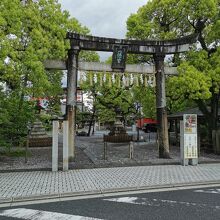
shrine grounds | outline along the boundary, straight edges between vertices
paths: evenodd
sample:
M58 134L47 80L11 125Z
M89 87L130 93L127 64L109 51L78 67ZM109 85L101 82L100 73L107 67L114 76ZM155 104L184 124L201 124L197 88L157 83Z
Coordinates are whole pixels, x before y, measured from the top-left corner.
M170 153L171 159L166 159L158 158L158 150L156 140L156 133L145 133L140 131L139 141L134 141L134 155L133 159L129 159L129 148L128 143L108 143L107 152L107 159L104 161L104 150L103 135L108 133L108 131L96 131L95 134L89 137L83 136L76 136L76 142L75 157L74 161L70 162L69 167L71 169L86 169L95 168L118 167L138 166L161 165L180 165L180 147L176 145L176 141L173 134L170 135ZM52 164L52 147L35 147L29 149L27 164L24 157L14 157L0 156L0 171L3 172L11 171L46 170L51 170ZM220 163L220 155L216 155L211 153L207 153L201 149L199 157L199 164L210 163ZM59 169L62 170L62 135L60 132L59 137ZM128 133L133 135L135 140L137 138L137 132L128 131Z

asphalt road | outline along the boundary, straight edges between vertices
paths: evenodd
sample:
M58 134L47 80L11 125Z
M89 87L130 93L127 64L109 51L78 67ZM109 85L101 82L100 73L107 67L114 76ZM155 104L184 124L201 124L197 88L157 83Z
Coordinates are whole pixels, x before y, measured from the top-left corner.
M15 219L52 220L58 220L56 219L67 220L100 219L125 220L133 220L137 219L144 220L190 220L216 220L220 219L220 187L211 187L207 188L169 191L157 192L152 192L141 194L131 194L98 198L94 198L48 203L34 204L30 205L9 207L0 208L0 219L3 220Z

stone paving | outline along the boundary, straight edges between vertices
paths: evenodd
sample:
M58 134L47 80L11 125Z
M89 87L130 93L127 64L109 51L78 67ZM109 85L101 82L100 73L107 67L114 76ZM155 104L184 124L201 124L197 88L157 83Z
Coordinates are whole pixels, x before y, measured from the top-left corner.
M220 164L204 164L196 166L165 165L157 166L142 166L128 167L106 168L89 169L73 170L65 172L51 172L47 171L25 172L0 173L0 203L25 200L28 199L50 198L88 194L96 194L108 192L126 191L131 190L145 189L158 187L170 187L181 186L187 184L191 184L220 183Z
M34 158L29 158L28 163L24 164L24 158L14 160L14 161L0 161L0 170L5 171L0 173L0 203L28 200L47 198L58 198L68 196L73 196L87 194L99 194L107 192L112 192L134 190L154 188L182 186L189 184L195 185L200 184L216 183L220 184L220 162L220 156L201 152L199 158L200 164L197 166L183 166L179 165L180 160L178 147L171 145L170 149L171 159L159 159L154 137L147 134L143 134L144 142L135 142L134 153L134 159L128 159L128 146L124 144L117 146L113 144L108 147L107 161L103 161L103 148L102 133L99 133L91 137L77 137L76 160L69 165L72 170L65 172L40 171L40 168L45 168L51 171L51 148L33 149ZM23 168L37 169L39 171L23 172L16 172L16 168L21 170ZM62 149L61 147L59 156L60 160L60 165L62 168ZM211 164L203 164L208 162Z

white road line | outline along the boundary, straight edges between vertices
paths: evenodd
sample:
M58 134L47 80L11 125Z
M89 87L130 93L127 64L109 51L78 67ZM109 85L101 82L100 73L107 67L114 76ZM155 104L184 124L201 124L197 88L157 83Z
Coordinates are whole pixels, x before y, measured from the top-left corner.
M106 199L103 200L117 202L128 203L135 204L137 199L139 198L137 197L122 197L118 198Z
M18 218L28 220L69 220L100 220L100 219L88 217L73 215L59 213L55 212L51 212L38 210L28 209L23 208L20 208L16 209L11 209L5 210L0 212L0 216Z
M208 193L215 194L220 194L220 189L201 189L199 190L194 190L194 192Z
M104 199L106 201L117 202L122 203L126 203L140 205L153 206L158 207L162 205L163 204L167 204L171 206L180 205L189 206L193 207L191 206L202 208L207 207L205 208L210 208L218 210L220 210L220 206L212 206L207 204L190 202L180 201L171 200L157 199L151 199L135 197L122 197L118 198Z
M155 206L159 206L153 202L155 201L150 201L145 198L131 197L121 197L119 198L114 198L108 199L104 199L105 201L109 201L123 203L135 204L140 205Z

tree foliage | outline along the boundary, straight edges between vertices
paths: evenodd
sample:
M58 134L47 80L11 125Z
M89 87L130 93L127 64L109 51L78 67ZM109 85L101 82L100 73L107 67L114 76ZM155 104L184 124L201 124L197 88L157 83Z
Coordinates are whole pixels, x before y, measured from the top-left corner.
M140 8L136 14L132 14L127 20L128 38L141 39L171 39L185 36L194 33L198 33L198 43L192 47L190 52L180 55L174 55L171 64L174 65L179 65L178 69L179 75L178 77L169 78L167 85L167 95L172 99L172 105L175 100L180 103L188 100L189 102L193 101L199 106L200 110L204 113L210 133L212 129L216 129L217 125L217 116L220 90L219 83L219 60L220 26L220 0L212 0L208 1L204 0L199 1L195 0L150 0L147 4Z
M80 84L81 89L85 92L87 92L93 101L93 109L91 109L91 112L95 113L96 119L103 123L113 123L116 119L117 116L120 116L122 121L126 124L134 123L134 119L135 120L140 117L151 117L155 118L155 101L154 88L144 86L139 74L120 73L116 74L112 73L101 73L87 72L86 77Z
M3 114L0 115L0 133L5 134L19 136L11 131L7 131L6 127L17 128L26 127L27 123L33 118L26 114L27 111L31 113L28 109L35 107L26 101L24 97L47 97L53 100L52 106L56 106L59 95L62 91L61 85L62 71L48 71L44 69L43 61L47 59L65 59L67 56L67 50L69 47L69 43L65 38L67 31L73 31L88 35L89 30L78 22L75 18L71 18L68 12L61 10L61 6L57 0L15 0L11 1L5 0L0 0L0 83L5 88L1 92L2 99L0 101L0 110ZM83 53L81 59L87 60L96 59L98 55L93 53ZM0 137L7 141L6 138Z

